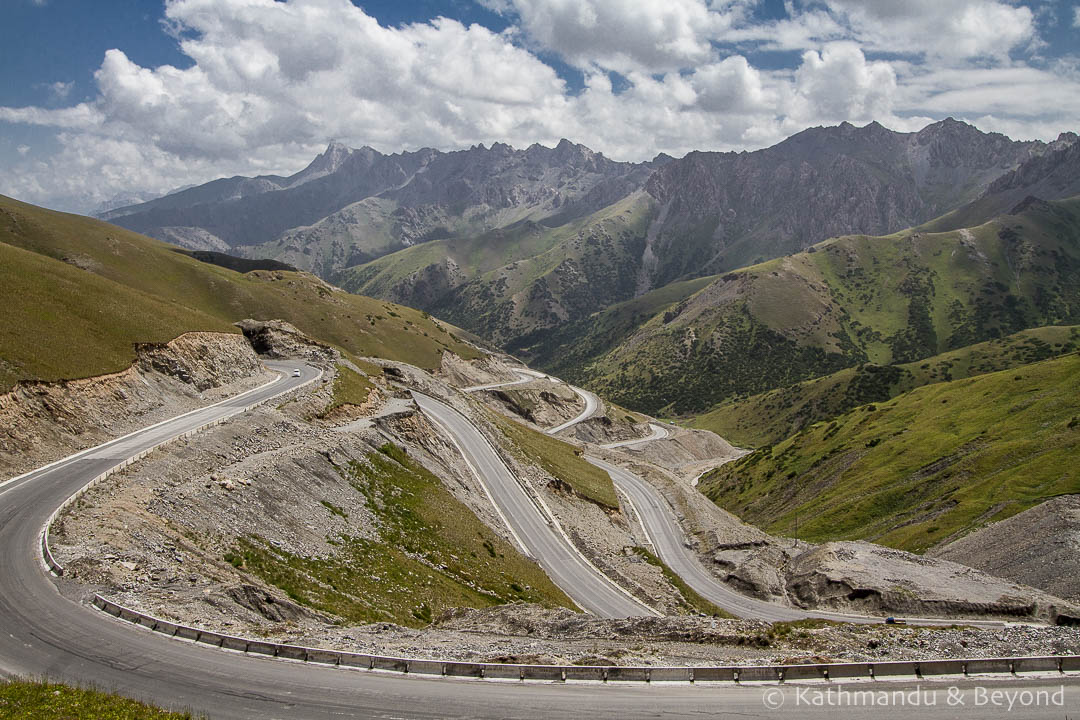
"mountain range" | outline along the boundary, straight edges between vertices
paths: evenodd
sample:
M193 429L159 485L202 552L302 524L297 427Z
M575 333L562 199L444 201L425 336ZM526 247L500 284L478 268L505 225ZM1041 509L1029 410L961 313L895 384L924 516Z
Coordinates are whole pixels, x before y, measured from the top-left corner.
M297 175L223 179L103 214L108 221L185 247L281 261L315 273L344 289L430 311L534 363L593 386L637 409L694 413L734 395L758 392L868 362L903 363L1046 322L1078 321L1068 286L1075 271L1070 242L1047 244L1046 213L1072 228L1074 207L1044 203L1080 194L1080 146L1074 133L1062 133L1055 142L1016 141L949 118L912 133L895 132L877 124L810 128L770 148L751 152L693 152L679 159L661 155L646 163L619 163L569 141L517 150L500 143L450 153L427 149L390 155L333 144ZM764 350L792 352L783 369L755 367L752 380L717 358ZM935 267L942 243L973 262L969 268ZM861 293L883 304L880 318L854 300ZM1029 210L1040 218L1027 228L1020 219ZM732 271L774 261L751 271Z
M192 249L224 251L245 256L277 259L330 278L343 269L394 251L439 238L472 234L534 218L567 219L589 213L643 184L652 170L669 159L663 156L651 163L620 163L565 140L553 149L535 145L521 151L500 143L447 153L430 149L386 155L367 147L351 149L334 142L304 170L290 176L237 177L217 180L141 204L111 210L100 215L101 219Z

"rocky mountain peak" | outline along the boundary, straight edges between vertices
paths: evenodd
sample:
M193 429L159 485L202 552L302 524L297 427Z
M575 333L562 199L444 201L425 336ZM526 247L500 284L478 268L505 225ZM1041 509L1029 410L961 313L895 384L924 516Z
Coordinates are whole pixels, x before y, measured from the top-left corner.
M1064 132L1060 133L1057 139L1051 144L1052 146L1069 145L1076 143L1078 139L1077 133L1069 131L1071 132Z
M950 117L926 126L915 134L916 141L920 144L928 144L935 141L945 140L962 141L978 138L994 137L1004 137L993 133L984 133L977 128L969 124Z
M338 171L354 152L358 152L337 141L331 141L324 152L319 155L303 170L289 178L287 187L293 187L331 174ZM371 148L366 147L362 150L374 152Z

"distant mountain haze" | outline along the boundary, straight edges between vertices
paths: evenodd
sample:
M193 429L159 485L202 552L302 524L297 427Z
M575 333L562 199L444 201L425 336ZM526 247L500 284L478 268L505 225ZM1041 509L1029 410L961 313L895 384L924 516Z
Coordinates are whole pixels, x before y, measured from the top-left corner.
M770 148L751 152L693 152L678 160L662 155L647 163L621 163L563 139L554 149L536 145L520 151L500 143L453 152L426 149L390 155L333 143L306 168L293 176L224 179L103 214L111 222L193 249L275 259L315 273L351 291L424 309L486 337L525 358L573 373L558 358L594 359L612 350L666 301L688 289L686 282L800 252L832 236L886 235L909 227L932 232L970 228L1011 212L1029 196L1052 201L1080 194L1080 146L1075 133L1062 133L1056 142L1016 141L949 118L912 133L894 132L877 123L810 128ZM632 316L605 317L598 332L594 313L642 297ZM665 406L660 390L647 398L649 408ZM611 367L581 377L610 377ZM588 349L574 343L588 337Z
M519 151L500 143L447 153L429 149L386 156L368 147L353 150L334 142L305 169L290 177L270 176L225 178L145 203L105 212L101 218L133 230L193 249L233 249L246 256L278 259L329 278L342 269L430 239L476 233L530 219L543 218L559 222L594 211L643 185L653 168L663 163L619 163L565 140L553 149L537 145Z

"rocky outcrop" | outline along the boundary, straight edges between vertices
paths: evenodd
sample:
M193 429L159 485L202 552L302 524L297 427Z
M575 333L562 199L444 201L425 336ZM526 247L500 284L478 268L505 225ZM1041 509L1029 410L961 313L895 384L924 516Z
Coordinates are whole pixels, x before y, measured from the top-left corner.
M498 356L486 354L479 358L471 360L465 360L454 353L447 352L442 354L439 376L449 384L456 387L467 387L504 382L512 382L518 378L511 370L517 366Z
M248 319L236 323L257 353L270 358L302 358L317 364L325 365L335 363L339 353L329 346L310 337L288 322L277 320L263 321Z
M88 378L53 382L21 382L0 398L0 478L15 475L86 447L92 446L207 402L218 388L228 387L234 392L258 381L263 369L243 335L197 332L183 335L166 344L145 344L136 346L137 358L131 367L121 372Z
M1080 610L1059 599L1029 587L1022 586L949 561L925 557L865 542L832 542L816 547L793 558L787 571L787 590L797 606L832 609L870 614L946 617L979 616L1038 619L1055 622L1060 614L1075 617Z
M193 387L200 392L258 374L261 368L251 349L236 336L217 333L192 332L183 335L166 344L139 344L135 345L138 368L144 373L154 372L174 378Z
M994 575L1035 587L1074 602L1080 602L1080 495L1068 495L1054 498L1011 517L988 526L931 551L930 555L973 567Z
M233 602L256 613L273 622L295 621L316 615L303 607L287 600L281 599L263 588L248 584L241 584L227 589L225 593Z

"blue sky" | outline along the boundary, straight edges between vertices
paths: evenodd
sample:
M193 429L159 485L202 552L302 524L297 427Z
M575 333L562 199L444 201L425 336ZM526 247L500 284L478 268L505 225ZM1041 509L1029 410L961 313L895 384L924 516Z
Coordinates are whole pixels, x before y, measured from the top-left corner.
M768 146L810 125L876 121L907 132L950 115L1018 139L1053 139L1060 131L1080 130L1080 7L1070 0L484 0L350 2L346 0L7 0L0 42L0 193L62 209L85 211L117 195L152 194L226 175L293 172L304 165L332 139L391 152L427 146L450 150L499 140L518 146L570 138L617 159L640 160L665 152L678 156L692 149L734 150Z

